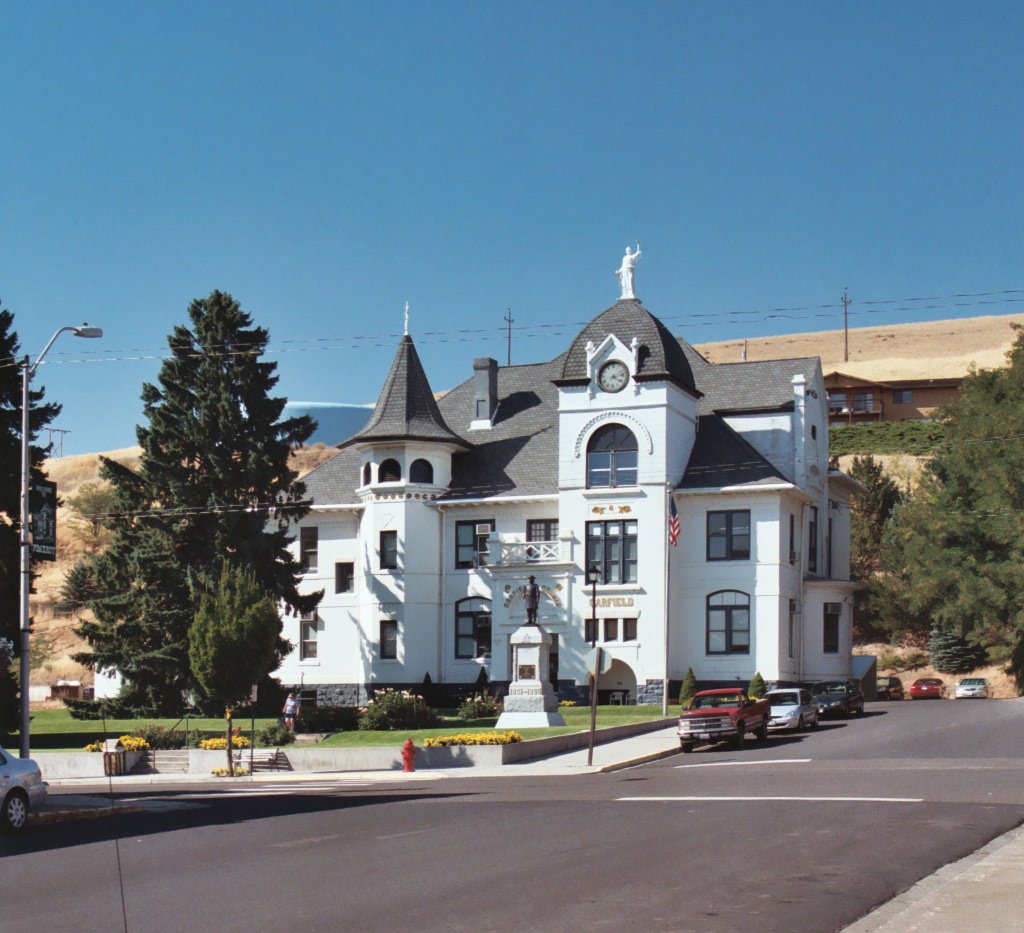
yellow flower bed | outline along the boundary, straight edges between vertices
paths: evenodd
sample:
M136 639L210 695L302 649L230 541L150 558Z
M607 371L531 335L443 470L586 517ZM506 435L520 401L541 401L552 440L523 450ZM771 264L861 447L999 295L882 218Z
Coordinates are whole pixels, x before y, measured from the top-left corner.
M198 747L205 750L226 750L226 741L224 737L213 737L201 740ZM245 749L250 747L250 741L244 736L232 736L232 748L239 749Z
M501 732L493 731L480 733L464 733L447 736L429 737L424 740L423 744L424 748L437 747L464 746L503 745L523 742L522 735L514 731Z
M119 745L126 751L142 751L150 749L149 743L141 737L129 735L122 735L118 741Z
M563 708L569 708L574 707L577 705L576 701L570 700L561 700L558 705Z
M211 770L211 775L218 777L227 777L232 776L228 768L215 768ZM239 767L234 770L234 777L247 776L249 773L248 769Z
M102 742L97 741L93 743L88 744L84 747L84 751L94 753L102 751L103 746Z

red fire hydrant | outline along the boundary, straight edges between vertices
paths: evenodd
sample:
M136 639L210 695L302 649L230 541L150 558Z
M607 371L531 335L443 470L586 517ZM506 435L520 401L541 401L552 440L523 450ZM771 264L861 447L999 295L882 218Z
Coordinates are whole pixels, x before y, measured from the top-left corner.
M403 772L414 772L414 758L416 751L412 738L407 738L403 744L401 753L404 765Z

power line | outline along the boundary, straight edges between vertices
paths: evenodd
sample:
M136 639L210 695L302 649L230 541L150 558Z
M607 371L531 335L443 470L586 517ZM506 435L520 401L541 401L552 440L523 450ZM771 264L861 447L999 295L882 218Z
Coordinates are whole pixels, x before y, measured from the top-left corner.
M388 332L379 334L327 336L305 338L285 338L273 344L235 342L231 344L200 345L194 350L177 356L198 357L218 352L226 356L294 352L317 349L360 349L389 348L402 334ZM942 296L914 296L896 299L874 299L857 302L859 310L848 312L854 315L930 310L939 311L970 307L1024 302L1024 289L1005 289L975 293L958 293ZM844 302L813 305L796 305L747 310L728 310L659 316L662 321L703 321L734 318L751 318L746 323L756 323L771 320L805 320L835 317L826 313L798 314L796 312L825 312L844 307ZM508 326L423 331L418 336L417 343L445 343L472 342L480 336L496 337L504 331L515 331L522 337L550 336L552 331L585 326L589 321L538 322L511 327L511 310L503 320ZM99 349L94 351L55 351L44 364L92 362L87 357L105 355L97 361L109 362L165 359L175 355L162 346ZM21 364L18 358L0 356L0 366ZM140 356L109 356L105 354L148 354ZM76 356L70 360L53 359L62 356ZM924 302L953 302L949 304L921 304ZM954 299L992 299L976 301L958 301Z

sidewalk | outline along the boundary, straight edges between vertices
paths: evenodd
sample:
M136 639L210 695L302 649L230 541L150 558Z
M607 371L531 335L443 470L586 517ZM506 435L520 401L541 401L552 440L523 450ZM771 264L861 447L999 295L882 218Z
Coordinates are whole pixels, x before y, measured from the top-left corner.
M969 856L945 866L919 882L907 891L882 905L855 923L845 928L843 933L913 933L918 930L933 933L1011 933L1024 930L1024 910L1021 905L1021 880L1024 869L1024 827L1020 827L999 837Z

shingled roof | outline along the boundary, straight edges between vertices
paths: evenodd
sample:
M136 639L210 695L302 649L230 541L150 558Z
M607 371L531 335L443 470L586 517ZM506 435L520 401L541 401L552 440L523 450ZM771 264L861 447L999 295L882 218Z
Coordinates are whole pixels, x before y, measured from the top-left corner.
M469 445L449 428L441 414L411 337L407 333L400 343L373 414L365 427L339 446L343 447L362 442L401 440L442 441L464 447Z
M359 441L421 439L459 445L452 458L452 480L444 500L558 494L558 385L586 383L586 341L598 344L611 332L628 344L634 335L649 350L640 359L640 380L669 379L699 397L699 427L693 453L678 488L695 489L731 485L754 486L783 481L785 477L719 416L747 412L792 410L793 402L792 376L802 374L810 383L819 365L817 358L712 364L684 340L676 338L637 301L620 301L585 326L565 354L545 363L498 368L497 406L490 430L470 430L474 409L474 384L470 377L436 402L410 337L403 338L373 415L366 427L340 445L340 453L303 478L309 496L318 504L356 503L360 462L355 446Z
M679 346L688 359L697 385L703 394L698 409L700 414L792 410L794 404L792 378L802 374L810 385L819 366L819 358L811 357L759 361L724 363L712 363L705 358L685 340L679 339Z
M668 379L697 397L701 394L696 385L690 363L678 339L671 334L662 322L653 315L636 300L621 300L595 318L580 331L567 352L560 377L556 379L556 385L584 385L588 382L587 359L587 344L592 343L596 348L612 333L628 346L635 336L639 346L637 371L635 377L638 382Z
M701 415L698 419L696 439L685 473L677 488L686 489L716 488L724 486L749 486L768 485L780 482L788 482L779 471L720 417L716 415Z

